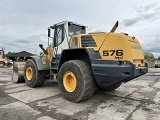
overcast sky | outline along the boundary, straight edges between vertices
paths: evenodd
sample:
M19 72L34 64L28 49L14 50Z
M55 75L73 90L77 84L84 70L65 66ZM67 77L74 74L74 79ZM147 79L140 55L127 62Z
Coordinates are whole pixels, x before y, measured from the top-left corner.
M117 20L120 22L117 32L124 32L136 37L140 42L142 46L144 52L152 52L156 57L160 55L160 0L98 0L0 0L0 49L4 46L6 54L8 51L15 52L19 52L25 50L29 52L38 54L41 50L38 46L40 43L47 47L47 29L49 26L62 21L67 20L79 23L88 26L88 32L101 31L109 31Z

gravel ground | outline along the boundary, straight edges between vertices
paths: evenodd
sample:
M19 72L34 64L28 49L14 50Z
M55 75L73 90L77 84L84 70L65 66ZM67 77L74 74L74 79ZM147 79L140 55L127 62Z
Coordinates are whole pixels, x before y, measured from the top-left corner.
M79 103L72 103L68 101L64 100L59 91L57 83L51 80L46 81L46 82L42 87L38 88L31 88L27 87L25 83L15 84L11 82L11 78L12 68L0 68L0 120L75 120L79 119L88 120L156 120L160 119L160 68L153 68L149 69L149 73L146 74L138 78L124 84L114 91L110 92L104 92L97 90L93 96L89 99Z

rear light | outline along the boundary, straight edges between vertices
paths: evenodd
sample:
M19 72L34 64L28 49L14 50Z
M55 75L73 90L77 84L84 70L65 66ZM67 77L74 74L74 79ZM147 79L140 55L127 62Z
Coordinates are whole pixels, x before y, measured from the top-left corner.
M118 61L117 64L120 65L127 65L127 62L125 61Z
M141 59L141 63L144 63L143 59L142 61Z
M118 65L122 65L122 61L118 61L117 63Z
M127 65L127 62L123 62L123 65Z
M132 37L133 41L135 38L136 37Z

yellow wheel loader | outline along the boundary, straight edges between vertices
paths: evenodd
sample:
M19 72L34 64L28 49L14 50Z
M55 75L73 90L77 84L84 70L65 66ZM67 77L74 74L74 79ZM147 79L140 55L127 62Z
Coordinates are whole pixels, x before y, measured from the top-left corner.
M7 63L7 59L5 59L4 54L3 48L1 51L0 49L0 68L4 67Z
M46 79L46 77L50 76L50 78L57 80L59 88L63 97L68 100L72 102L79 102L92 96L96 88L106 91L114 90L119 87L122 83L127 82L148 72L147 62L145 63L142 49L140 44L136 38L129 35L125 33L114 33L114 32L118 26L118 21L113 27L110 32L98 32L86 34L86 26L78 24L73 22L67 21L63 21L48 28L48 41L52 40L52 43L48 43L52 46L44 49L42 44L39 45L45 55L41 56L32 56L32 58L27 60L24 67L24 77L26 84L30 87L38 87L43 85Z

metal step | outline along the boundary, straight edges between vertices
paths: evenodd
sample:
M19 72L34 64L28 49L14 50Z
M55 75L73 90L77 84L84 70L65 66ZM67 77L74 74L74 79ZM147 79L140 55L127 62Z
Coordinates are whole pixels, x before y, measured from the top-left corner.
M51 62L52 65L58 65L60 63L56 62Z
M51 67L51 70L58 70L58 66L56 67Z
M56 73L52 73L50 74L54 76L54 75L58 76L57 75Z

